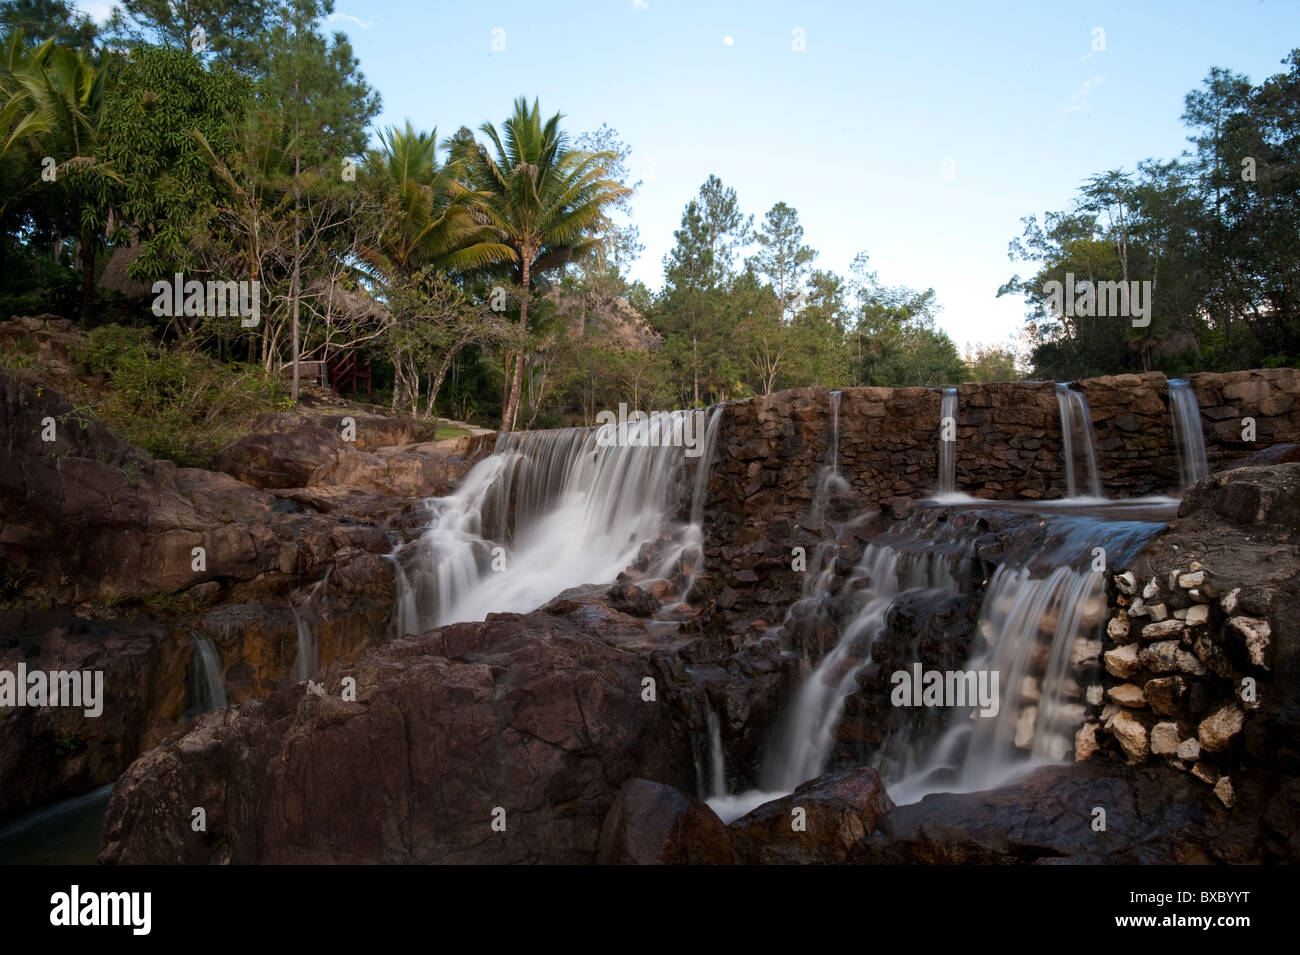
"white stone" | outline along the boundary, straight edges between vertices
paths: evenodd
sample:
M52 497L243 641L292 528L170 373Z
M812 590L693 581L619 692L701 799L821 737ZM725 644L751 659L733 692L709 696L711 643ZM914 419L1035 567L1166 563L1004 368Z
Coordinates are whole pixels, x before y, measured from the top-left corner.
M1155 724L1150 733L1150 750L1152 754L1165 755L1177 753L1179 745L1179 734L1176 724L1169 722Z
M1202 625L1208 622L1209 616L1209 607L1205 604L1198 604L1188 608L1185 612L1185 622L1190 626Z
M1096 684L1088 687L1085 694L1085 698L1089 705L1094 706L1099 706L1102 702L1104 693L1103 686Z
M1107 691L1107 695L1110 700L1124 707L1133 708L1139 708L1145 706L1147 701L1142 688L1135 685L1126 683L1111 688Z
M1127 571L1121 574L1115 575L1113 579L1118 590L1125 595L1134 595L1137 585L1135 576L1131 571Z
M1200 586L1205 581L1205 575L1203 571L1197 571L1192 573L1182 574L1178 579L1178 583L1179 587L1185 590Z
M1169 618L1169 614L1165 605L1162 603L1149 605L1148 607L1152 620L1158 622L1164 621Z
M1229 776L1223 776L1214 784L1214 793L1227 808L1231 809L1235 804L1235 793Z
M1132 762L1137 762L1146 758L1149 752L1147 732L1143 724L1125 709L1116 715L1110 726L1110 730Z
M1159 592L1159 588L1157 578L1153 577L1146 585L1143 590L1143 597L1148 600L1156 596Z
M1201 749L1199 742L1194 738L1189 738L1180 742L1177 748L1176 754L1181 759L1190 761L1194 761L1198 759L1200 755Z
M1122 642L1129 637L1130 629L1129 619L1123 615L1116 615L1109 622L1107 626L1107 634L1114 642Z
M1144 600L1140 597L1137 597L1127 611L1129 617L1133 618L1147 616L1149 612Z
M1121 679L1127 679L1140 669L1139 660L1139 648L1137 644L1126 644L1114 650L1108 651L1103 655L1105 669L1113 675Z
M1234 613L1238 604L1238 598L1241 588L1238 587L1233 589L1221 598L1220 605L1224 612L1230 615Z
M1229 619L1227 628L1242 638L1252 664L1267 669L1265 655L1270 643L1271 627L1267 620L1251 617L1240 616Z

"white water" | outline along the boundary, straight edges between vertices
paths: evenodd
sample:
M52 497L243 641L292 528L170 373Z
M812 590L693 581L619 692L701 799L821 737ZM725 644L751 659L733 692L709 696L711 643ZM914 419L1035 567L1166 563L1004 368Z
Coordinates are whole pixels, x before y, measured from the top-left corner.
M1000 707L995 717L972 718L969 710L954 711L947 732L931 745L904 749L899 780L889 787L891 795L899 805L915 801L932 791L969 792L993 788L1034 767L1063 760L1073 752L1073 734L1084 718L1081 686L1070 677L1072 655L1079 641L1096 632L1105 615L1104 574L1059 567L1043 578L1035 578L1028 569L1003 566L996 571L986 593L978 627L988 648L973 651L965 669L996 671L999 676Z
M727 793L725 773L725 761L720 729L720 720L711 705L707 710L706 718L710 747L709 753L710 763L709 798L724 797Z
M1170 396L1176 443L1179 455L1180 489L1184 490L1208 476L1208 464L1206 456L1199 403L1194 390L1186 379L1169 380Z
M1086 395L1081 391L1073 389L1066 383L1059 383L1055 386L1061 424L1064 461L1069 498L1079 497L1079 487L1083 482L1078 480L1075 469L1082 464L1089 497L1103 498L1090 411Z
M222 679L221 659L212 640L207 636L191 631L190 636L193 647L191 667L192 695L196 707L195 712L202 712L226 707L228 703Z
M314 675L318 668L319 652L318 644L310 624L302 613L296 607L292 608L296 624L297 640L297 651L291 673L291 678L294 683L299 683Z
M938 495L951 495L955 493L955 475L956 447L955 432L952 440L943 440L947 421L951 419L955 426L958 409L958 397L956 388L948 388L943 390L940 418L939 457Z
M947 554L938 553L918 555L904 554L890 545L868 545L852 579L864 583L858 597L858 610L842 632L838 643L803 682L789 711L784 730L762 777L763 789L790 792L801 783L824 773L845 700L856 686L856 675L870 660L870 647L885 629L887 609L900 594L908 590L955 588Z
M399 633L417 633L448 623L483 619L490 612L529 612L572 586L610 583L635 560L642 546L665 531L677 478L691 448L699 452L688 526L675 528L672 549L654 572L667 571L675 560L700 547L709 465L721 415L719 409L656 414L645 420L581 429L503 434L492 455L475 465L453 495L429 502L433 521L419 539L396 550Z

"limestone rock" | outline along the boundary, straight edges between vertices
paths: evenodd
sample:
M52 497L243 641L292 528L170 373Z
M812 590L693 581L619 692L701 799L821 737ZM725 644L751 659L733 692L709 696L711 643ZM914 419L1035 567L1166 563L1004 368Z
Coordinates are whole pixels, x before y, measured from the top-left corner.
M1176 715L1179 711L1180 700L1185 688L1184 680L1178 676L1169 676L1154 679L1147 681L1143 688L1144 695L1153 712L1163 715Z
M1110 730L1132 762L1137 762L1146 758L1149 753L1148 732L1143 724L1126 710L1121 710L1111 722Z
M1139 662L1140 651L1137 644L1126 644L1114 650L1108 651L1104 654L1104 662L1106 670L1114 676L1127 680L1141 669Z
M1197 736L1202 748L1212 754L1221 754L1227 751L1236 735L1241 731L1244 721L1244 712L1239 705L1233 703L1221 707L1200 723L1197 730Z
M1229 618L1227 625L1229 631L1243 641L1252 665L1267 669L1266 655L1270 644L1271 628L1267 620L1243 616Z
M1161 755L1173 754L1177 752L1180 743L1178 728L1176 724L1169 722L1155 724L1150 733L1150 750L1152 754Z
M1159 640L1179 636L1185 628L1183 622L1175 619L1166 619L1146 625L1143 629L1141 635L1143 640ZM1165 610L1162 605L1161 612Z
M1236 802L1234 790L1229 776L1222 776L1214 785L1214 793L1227 808L1232 809Z
M1147 701L1142 688L1132 684L1123 684L1110 688L1107 692L1107 696L1114 702L1126 708L1139 708L1145 706Z

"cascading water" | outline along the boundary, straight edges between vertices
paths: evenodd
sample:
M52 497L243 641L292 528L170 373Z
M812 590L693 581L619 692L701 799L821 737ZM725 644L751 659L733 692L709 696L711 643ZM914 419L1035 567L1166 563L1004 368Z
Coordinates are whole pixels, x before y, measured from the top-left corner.
M297 608L292 608L296 624L297 640L297 651L291 673L292 682L299 683L311 677L318 669L319 649L315 636L309 622Z
M190 636L193 647L191 662L191 693L194 704L190 712L197 713L226 707L228 703L222 679L221 660L213 642L208 636L191 631Z
M709 798L725 797L727 790L724 752L721 739L720 720L715 710L710 706L707 710L706 718L710 745L709 750L710 765Z
M820 527L824 525L827 513L834 497L850 491L850 485L840 473L838 467L839 421L842 391L830 391L829 404L831 413L832 427L828 459L818 472L816 488L808 520L809 526Z
M434 519L419 539L394 552L398 583L397 623L400 633L416 633L452 622L478 620L493 612L529 612L574 585L609 583L635 559L642 545L662 532L672 506L675 483L688 457L698 458L688 526L677 529L674 551L659 562L661 571L700 546L709 464L720 419L720 406L710 411L671 412L598 428L516 433L501 436L492 455L475 465L452 496L428 502Z
M958 407L957 388L945 388L942 395L940 420L938 491L939 495L950 495L955 493L956 436L955 431Z
M1186 379L1175 379L1168 382L1176 443L1179 455L1180 482L1182 491L1209 476L1201 419L1200 407L1194 390Z
M1072 498L1079 496L1079 488L1083 482L1079 481L1076 472L1077 465L1082 464L1089 495L1094 498L1102 498L1102 492L1090 410L1086 395L1081 391L1073 389L1066 383L1059 383L1055 386L1061 424L1064 465L1067 480L1068 496Z
M856 570L837 592L853 594L856 609L848 616L836 645L802 681L769 747L758 789L709 802L727 822L827 771L848 696L857 690L858 675L873 663L871 647L889 631L891 610L900 600L933 591L940 600L962 592L981 599L976 633L963 674L997 673L997 709L969 719L978 706L957 706L944 720L947 730L916 731L913 716L902 710L874 755L891 797L900 805L936 791L971 791L993 787L1034 766L1063 759L1072 752L1074 732L1085 717L1081 673L1106 612L1104 568L1108 560L1123 565L1160 526L1169 509L1163 503L1133 509L1138 519L1100 519L1083 513L1085 505L1077 503L1030 521L1042 534L1042 542L1008 555L985 579L974 558L983 523L905 525L867 546ZM834 576L823 572L796 605L807 615L833 599Z

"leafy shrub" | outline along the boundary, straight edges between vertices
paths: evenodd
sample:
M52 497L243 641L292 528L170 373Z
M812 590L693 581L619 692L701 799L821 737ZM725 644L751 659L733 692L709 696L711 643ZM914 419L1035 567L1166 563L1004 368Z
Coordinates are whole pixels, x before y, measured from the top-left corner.
M195 349L179 346L158 349L142 330L110 324L92 330L77 358L92 372L107 374L109 383L103 400L96 409L102 419L128 441L142 447L155 456L166 458L186 466L203 466L223 446L246 432L257 414L289 406L282 384L255 365L216 362Z

